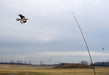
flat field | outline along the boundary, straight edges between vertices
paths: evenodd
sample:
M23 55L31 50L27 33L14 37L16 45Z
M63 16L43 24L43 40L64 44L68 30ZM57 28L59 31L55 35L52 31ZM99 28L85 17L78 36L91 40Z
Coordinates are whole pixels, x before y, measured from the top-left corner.
M37 69L39 68L25 68L27 67L23 68L0 68L0 75L94 75L93 72L93 70L91 69L81 69L83 68L79 69L74 68L70 69L54 69L46 68L44 67L46 66L42 66L45 68ZM96 75L109 75L109 67L96 67Z

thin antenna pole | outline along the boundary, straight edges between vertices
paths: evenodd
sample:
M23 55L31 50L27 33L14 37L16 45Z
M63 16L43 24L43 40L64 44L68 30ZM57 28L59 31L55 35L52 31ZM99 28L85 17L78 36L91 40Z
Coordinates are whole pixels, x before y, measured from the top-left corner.
M78 26L82 36L85 44L90 58L91 64L93 69L94 75L96 75L95 68L93 65L93 61L91 55L87 42L84 36L83 32L77 19L73 11L72 13L76 22Z

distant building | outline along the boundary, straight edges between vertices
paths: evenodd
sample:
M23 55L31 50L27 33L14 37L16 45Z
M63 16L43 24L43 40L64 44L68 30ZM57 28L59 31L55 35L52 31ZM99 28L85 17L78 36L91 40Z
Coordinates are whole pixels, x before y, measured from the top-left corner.
M88 61L81 61L81 65L82 64L88 65Z

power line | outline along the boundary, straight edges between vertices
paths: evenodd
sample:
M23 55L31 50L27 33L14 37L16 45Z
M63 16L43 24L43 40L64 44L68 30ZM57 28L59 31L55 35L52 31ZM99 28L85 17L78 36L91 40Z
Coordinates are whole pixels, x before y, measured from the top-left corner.
M87 49L90 59L92 67L94 74L95 75L96 75L95 68L93 65L93 61L91 55L87 42L85 38L82 30L78 20L77 19L75 14L74 13L73 11L72 14L73 15L76 22L80 31L82 36Z

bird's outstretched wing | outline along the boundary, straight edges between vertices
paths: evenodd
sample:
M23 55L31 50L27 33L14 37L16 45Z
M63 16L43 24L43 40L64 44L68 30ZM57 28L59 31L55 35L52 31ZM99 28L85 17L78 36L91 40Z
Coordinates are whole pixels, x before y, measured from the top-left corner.
M22 20L18 18L15 20L19 21Z
M19 15L21 19L25 18L26 17L21 14L19 14Z

